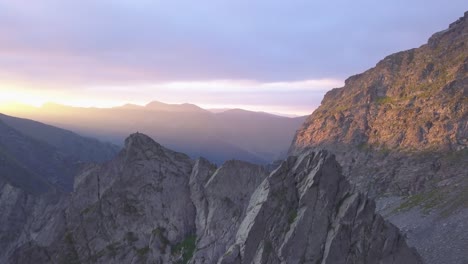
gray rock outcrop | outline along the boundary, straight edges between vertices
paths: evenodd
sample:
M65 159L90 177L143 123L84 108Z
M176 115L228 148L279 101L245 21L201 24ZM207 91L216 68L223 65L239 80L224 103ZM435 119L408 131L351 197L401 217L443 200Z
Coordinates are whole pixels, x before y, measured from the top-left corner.
M361 194L354 192L341 173L339 165L329 153L324 151L316 153L305 153L298 157L291 157L267 178L253 194L248 207L248 211L236 235L236 241L218 263L369 263L421 263L418 254L406 245L403 238L396 227L383 220L382 216L376 215L374 203Z
M200 160L197 163L198 167L192 175L191 182L195 182L192 186L192 194L197 212L196 227L197 225L197 250L193 258L193 263L212 263L223 255L227 248L234 242L235 236L240 225L246 214L247 208L251 195L267 175L266 171L261 166L239 161L228 161L215 171L210 174L200 174L200 167L202 163L206 165L206 161Z

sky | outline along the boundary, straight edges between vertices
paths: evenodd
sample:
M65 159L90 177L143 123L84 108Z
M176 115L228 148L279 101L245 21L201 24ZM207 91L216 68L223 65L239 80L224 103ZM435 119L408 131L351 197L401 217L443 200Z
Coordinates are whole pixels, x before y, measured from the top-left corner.
M78 106L110 107L127 103L145 104L154 100L170 103L193 103L206 108L244 108L252 110L293 114L309 114L318 106L325 92L335 87L341 87L348 76L365 71L389 54L423 45L433 33L445 29L468 9L467 0L413 0L378 1L362 0L349 1L341 0L329 1L231 0L170 1L128 0L43 0L0 0L0 105L18 102L37 106L49 102Z

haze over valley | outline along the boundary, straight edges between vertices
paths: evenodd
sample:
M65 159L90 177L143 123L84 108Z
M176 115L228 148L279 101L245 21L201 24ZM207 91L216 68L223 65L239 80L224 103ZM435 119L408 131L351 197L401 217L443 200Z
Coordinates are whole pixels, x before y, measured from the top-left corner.
M124 139L131 133L138 131L146 134L168 147L189 154L192 158L204 157L218 164L230 159L239 159L261 164L265 164L285 157L293 137L306 117L296 117L292 118L274 115L269 113L248 111L240 109L228 109L220 111L212 112L191 104L168 104L154 101L144 106L127 104L120 107L106 108L85 108L71 107L50 103L38 108L23 106L22 111L16 115L49 124L122 146Z

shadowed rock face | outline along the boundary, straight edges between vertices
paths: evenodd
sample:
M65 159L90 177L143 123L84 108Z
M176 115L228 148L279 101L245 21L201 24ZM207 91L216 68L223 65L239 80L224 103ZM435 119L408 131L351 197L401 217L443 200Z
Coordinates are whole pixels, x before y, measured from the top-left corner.
M240 226L236 235L236 240L220 261L220 263L411 263L421 263L418 254L406 245L403 237L399 235L398 229L376 214L374 203L361 194L354 192L341 173L340 168L333 156L324 151L314 153L305 153L297 157L291 157L267 178L262 183L255 191L248 206L247 213Z
M261 167L249 163L238 161L229 161L224 164L218 169L210 174L201 173L200 167L210 168L206 162L199 160L197 163L198 169L193 172L191 180L192 194L197 211L197 250L195 254L193 263L212 263L223 255L229 246L235 242L235 236L243 218L245 217L248 204L252 194L262 181L267 175L266 171ZM202 171L210 171L206 169Z
M315 153L306 153L298 157L291 157L269 176L263 167L239 161L229 161L218 168L202 158L194 162L185 155L166 149L145 135L137 133L126 139L124 149L115 159L102 165L90 166L75 179L74 192L68 196L53 200L40 197L26 209L32 212L24 225L21 236L12 240L11 246L0 253L0 263L302 263L421 263L418 254L407 246L397 228L386 222L374 212L374 204L361 194L355 193L342 175L340 169L333 156L324 151Z

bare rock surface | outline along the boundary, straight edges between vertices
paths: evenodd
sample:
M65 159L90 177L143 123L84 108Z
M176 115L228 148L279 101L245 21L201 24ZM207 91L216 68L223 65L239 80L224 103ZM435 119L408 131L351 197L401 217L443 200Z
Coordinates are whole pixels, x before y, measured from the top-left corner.
M0 263L232 263L422 263L418 253L409 247L397 228L375 213L375 204L364 195L354 191L341 174L340 166L327 151L306 153L298 157L290 157L269 175L262 166L234 160L226 162L219 168L204 159L192 160L185 155L166 149L145 135L136 132L126 139L125 147L116 158L102 165L90 165L76 177L72 194L49 193L38 196L23 194L21 190L4 183L0 200L0 210L5 213L12 203L22 207L26 213L18 223L14 237L7 237L8 245L0 254ZM0 221L4 221L3 213Z
M296 135L290 150L291 154L298 153L307 148L325 148L334 152L348 177L359 189L376 193L385 192L397 194L411 194L434 188L434 182L454 178L465 178L467 166L461 166L462 161L467 161L468 133L468 13L450 26L447 30L435 34L428 43L419 48L392 54L381 61L372 69L347 79L344 87L333 89L325 95L321 105L306 121Z
M197 250L195 254L193 263L211 263L222 256L227 249L234 241L236 233L242 220L245 216L251 195L267 175L266 171L260 166L240 161L236 161L232 160L225 163L204 180L198 181L196 184L200 185L200 190L192 189L192 195L200 197L201 199L193 202L197 209ZM204 195L199 196L201 190Z
M383 218L375 214L375 204L360 193L354 192L341 173L340 167L333 156L323 151L315 153L305 153L298 157L291 157L267 178L253 194L248 207L248 212L241 224L236 236L236 241L218 263L386 263L422 263L415 250L409 248L395 226L383 220Z

